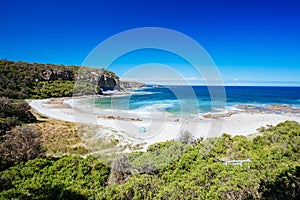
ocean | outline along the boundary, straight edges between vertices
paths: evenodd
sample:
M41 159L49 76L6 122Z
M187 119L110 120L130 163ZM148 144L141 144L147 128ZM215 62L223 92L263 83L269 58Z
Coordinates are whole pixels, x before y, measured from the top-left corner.
M99 113L114 111L126 112L138 115L141 117L153 117L154 115L158 117L162 113L166 113L172 116L178 117L179 115L190 116L201 116L208 113L213 113L243 109L247 108L259 110L266 110L267 107L279 105L289 109L294 108L300 108L300 87L274 87L240 86L211 87L201 86L153 86L149 85L137 90L131 91L129 95L98 97L85 100L87 103L92 104L96 109L99 108ZM283 110L277 109L278 112Z

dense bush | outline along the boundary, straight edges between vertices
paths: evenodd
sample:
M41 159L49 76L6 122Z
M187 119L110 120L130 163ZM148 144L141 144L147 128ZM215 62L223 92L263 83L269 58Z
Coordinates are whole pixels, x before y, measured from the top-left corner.
M31 97L33 98L39 98L58 97L67 97L72 96L74 85L74 81L64 80L56 80L52 81L39 81L35 87L36 94Z
M34 116L30 111L30 106L25 101L19 100L12 100L5 97L1 97L0 100L0 165L1 163L0 170L4 169L14 164L16 164L30 160L40 156L43 152L41 147L40 136L39 132L33 127L26 126L23 124L35 122L37 120ZM15 128L15 126L19 126Z
M4 134L12 128L17 125L20 125L24 123L28 123L36 121L36 119L30 111L30 107L27 102L20 100L12 100L5 97L1 97L3 98L0 98L0 136L4 135Z
M15 164L22 162L26 162L26 161L34 159L43 155L44 151L41 144L40 138L40 134L36 128L28 126L23 125L15 128L10 131L5 135L3 140L0 144L0 155L1 167L0 169Z
M2 188L0 198L7 199L61 199L65 198L78 199L208 199L299 199L300 195L300 156L299 147L300 125L295 122L287 121L276 126L263 129L259 135L250 140L243 136L232 136L225 134L219 138L214 138L191 144L184 144L174 141L170 141L159 143L149 146L147 152L130 153L126 156L122 156L111 163L111 171L97 159L92 156L85 159L71 156L64 157L57 160L49 159L35 159L10 168L0 173L0 184ZM251 162L247 162L240 164L231 164L225 162L232 159L250 159ZM139 171L140 167L151 162L150 169L157 167L155 171L149 170ZM115 181L109 185L109 176L115 173Z
M89 197L96 196L101 193L105 186L109 175L109 168L93 157L89 157L85 159L74 156L66 156L57 160L40 158L18 165L0 173L0 184L2 187L2 191L0 194L0 199L86 199Z
M47 71L52 70L71 70L71 71L75 69L75 67L71 67L67 68L61 65L56 65L46 64L48 65L34 63L32 64L24 62L15 62L4 60L0 60L0 96L5 96L14 99L18 99L31 98L34 96L38 96L40 95L37 90L36 87L39 82L44 80L43 76L47 76Z
M275 180L263 180L260 187L260 192L262 192L262 198L269 199L277 200L284 199L299 199L300 195L300 166L295 166L297 167L291 167L279 173L275 178Z

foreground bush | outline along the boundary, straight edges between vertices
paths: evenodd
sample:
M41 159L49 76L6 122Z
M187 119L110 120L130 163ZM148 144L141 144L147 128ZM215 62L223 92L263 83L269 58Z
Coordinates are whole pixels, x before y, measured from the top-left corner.
M109 175L109 168L93 157L89 157L85 159L74 156L68 156L57 159L59 160L41 158L29 161L29 162L18 165L0 173L0 184L3 188L0 194L0 199L80 199L87 199L88 197L95 196L103 190Z
M97 158L89 157L85 159L73 156L69 156L58 159L35 159L10 168L0 173L0 182L1 188L0 199L138 199L264 199L300 199L300 154L299 150L300 144L300 125L295 122L288 121L266 129L262 129L260 135L251 140L243 136L232 136L225 134L219 138L214 138L189 145L174 141L170 141L159 143L149 146L147 152L131 153L126 156L122 156L111 162L112 169L102 164ZM225 164L230 159L250 159L251 162L240 164ZM151 161L150 170L145 170ZM115 179L109 183L109 177Z
M36 119L30 111L30 107L27 102L20 100L15 100L9 99L5 97L0 97L0 136L4 135L4 134L12 128L18 125L20 125L24 123L28 123L36 121Z
M1 169L5 168L9 166L37 158L43 156L44 151L41 144L40 138L40 134L35 127L25 126L20 126L15 128L9 132L5 135L3 140L0 144L0 153Z

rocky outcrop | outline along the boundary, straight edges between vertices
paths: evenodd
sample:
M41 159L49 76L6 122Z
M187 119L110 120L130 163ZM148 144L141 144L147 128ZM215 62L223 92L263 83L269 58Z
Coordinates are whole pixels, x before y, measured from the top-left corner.
M62 80L74 80L74 73L70 70L65 69L61 70L46 69L44 70L43 70L40 77L40 81L45 81Z
M134 90L145 86L145 84L144 83L136 82L124 81L120 80L118 76L114 73L110 71L103 69L97 69L87 68L83 67L77 74L75 79L78 81L83 81L91 83L96 86L99 86L100 90L97 92L100 94L105 91L112 90L122 91L127 90Z
M117 89L118 91L120 87L118 86L119 80L105 75L103 74L99 76L98 81L98 86L104 91Z
M95 86L98 86L101 90L97 91L100 93L102 92L100 91L117 90L121 90L121 88L119 84L120 83L119 78L116 74L110 71L103 69L93 69L91 68L83 67L76 73L75 78L76 81L80 81L91 84Z
M100 89L99 94L101 91L116 90L120 91L127 90L134 90L145 86L145 83L136 82L124 81L120 81L118 76L114 73L110 71L106 70L102 68L100 69L95 69L86 67L82 67L78 70L64 69L47 69L43 70L41 74L40 81L47 81L62 80L79 81L91 84L95 86L99 86Z
M96 85L100 87L102 91L113 90L122 90L122 89L119 84L120 83L119 78L119 77L112 72L104 69L94 69L85 67L81 67L83 68L73 69L46 69L41 72L40 76L38 81L48 81L63 80L78 81L88 83L96 86Z
M120 84L119 84L122 89L125 90L134 90L139 88L147 86L143 83L137 82L124 81L120 81Z

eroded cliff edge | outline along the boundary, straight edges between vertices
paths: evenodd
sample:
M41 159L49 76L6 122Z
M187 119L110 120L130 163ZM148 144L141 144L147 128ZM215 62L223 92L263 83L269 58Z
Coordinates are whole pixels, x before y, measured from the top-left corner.
M69 66L50 64L45 64L21 62L16 62L5 60L0 60L0 96L4 96L15 99L34 98L65 97L63 96L81 95L102 94L103 91L114 90L123 91L127 89L134 89L145 86L145 84L136 82L120 81L119 77L115 73L108 70L85 67L73 66Z

